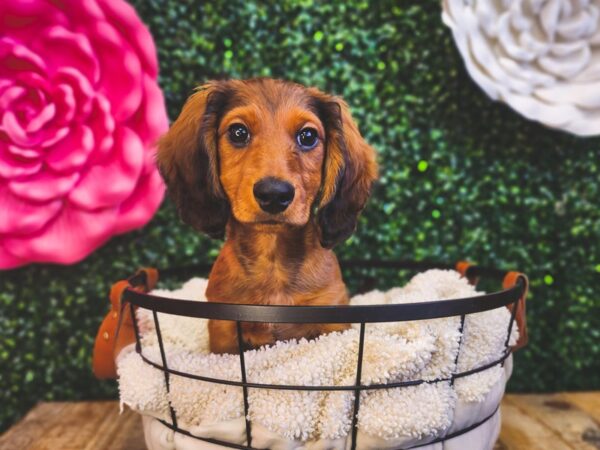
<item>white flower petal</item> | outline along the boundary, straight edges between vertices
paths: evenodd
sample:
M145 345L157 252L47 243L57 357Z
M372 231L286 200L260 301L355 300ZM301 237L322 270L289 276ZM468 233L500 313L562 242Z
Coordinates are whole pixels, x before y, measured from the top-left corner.
M545 2L540 12L540 19L541 25L546 35L548 36L549 40L554 40L554 37L558 23L561 10L561 5L559 0L550 0Z
M592 82L600 79L600 52L593 52L591 55L590 63L579 73L576 76L572 77L570 81L574 83L583 83Z
M567 17L557 24L557 33L563 38L567 40L576 40L588 36L595 31L598 21L598 10L591 5L590 8L584 10L580 10L575 16Z
M514 33L510 26L510 17L506 14L500 17L498 24L498 41L507 54L513 58L523 61L532 61L537 55L536 53L522 47L517 41Z
M492 99L503 101L528 119L536 120L548 126L562 129L581 136L600 135L600 0L444 0L443 22L452 29L453 37L471 77Z
M501 57L498 61L508 73L515 77L535 86L548 86L555 83L555 79L554 77L543 72L533 65L526 63L519 63L506 57ZM526 92L532 92L529 88Z
M541 67L552 74L565 79L570 79L579 73L585 66L589 64L591 57L591 53L589 47L586 46L580 50L560 58L555 58L550 56L546 56L539 58L538 62Z
M591 109L600 109L600 80L595 82L587 84L562 84L554 86L536 89L535 94L536 96L546 102L553 103L573 104L582 108Z

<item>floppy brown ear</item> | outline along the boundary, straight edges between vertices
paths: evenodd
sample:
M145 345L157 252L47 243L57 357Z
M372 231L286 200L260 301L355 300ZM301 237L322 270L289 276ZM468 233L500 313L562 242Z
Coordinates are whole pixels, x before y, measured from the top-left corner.
M347 239L355 230L358 217L370 194L372 184L377 176L377 166L374 149L365 142L352 118L348 105L341 99L326 95L313 89L314 106L326 130L326 154L324 164L321 196L318 208L317 219L320 230L321 245L326 248L331 248Z
M218 175L217 130L220 118L231 99L231 94L225 82L211 82L199 88L186 102L179 116L170 129L159 141L157 157L158 167L167 185L169 194L175 203L183 221L214 238L222 238L229 215L229 205L220 183Z

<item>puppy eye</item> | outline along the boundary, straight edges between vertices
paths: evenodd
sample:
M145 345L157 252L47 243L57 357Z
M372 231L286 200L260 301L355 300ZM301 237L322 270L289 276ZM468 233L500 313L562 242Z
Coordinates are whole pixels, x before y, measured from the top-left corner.
M319 138L317 130L313 128L308 127L302 129L297 133L296 138L298 145L305 151L311 150L317 146Z
M240 145L246 144L249 141L250 135L249 131L246 126L236 123L231 125L228 129L228 135L230 140L233 144Z

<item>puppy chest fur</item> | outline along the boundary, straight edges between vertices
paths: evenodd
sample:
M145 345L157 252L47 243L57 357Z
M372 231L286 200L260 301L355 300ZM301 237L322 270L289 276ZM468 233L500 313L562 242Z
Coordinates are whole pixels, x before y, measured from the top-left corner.
M207 295L208 301L221 301L234 303L291 305L343 303L347 298L336 257L331 250L322 248L319 243L313 224L308 224L302 228L265 231L252 229L235 222L230 225L225 243L210 274Z

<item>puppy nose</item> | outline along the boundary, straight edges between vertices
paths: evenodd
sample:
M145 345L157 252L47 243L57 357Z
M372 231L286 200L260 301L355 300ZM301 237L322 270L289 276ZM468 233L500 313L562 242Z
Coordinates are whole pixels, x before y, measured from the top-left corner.
M253 191L255 197L261 209L270 214L276 214L285 210L293 200L295 192L294 187L289 183L273 177L268 177L260 180L254 184Z

